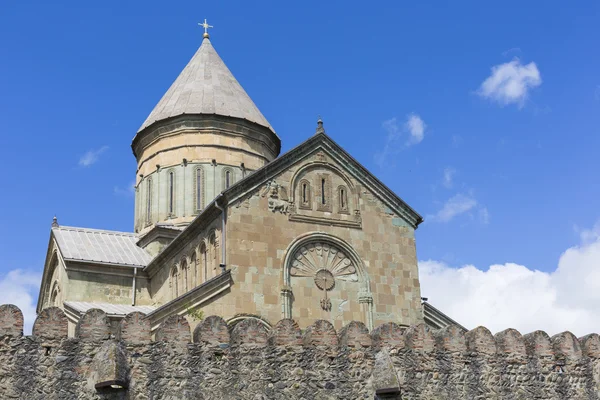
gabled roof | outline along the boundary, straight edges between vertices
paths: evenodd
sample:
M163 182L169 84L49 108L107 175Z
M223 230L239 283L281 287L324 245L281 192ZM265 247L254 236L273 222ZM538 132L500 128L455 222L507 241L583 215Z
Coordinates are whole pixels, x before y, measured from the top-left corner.
M210 224L221 212L217 204L221 206L236 201L250 191L259 187L274 176L279 174L299 160L313 153L319 149L324 149L341 165L345 166L346 171L352 175L375 195L395 213L403 218L415 229L423 220L422 216L414 210L391 190L344 150L321 129L312 137L281 156L238 181L228 189L224 191L208 204L198 216L168 245L146 266L145 271L153 270L159 265L173 255L202 229Z
M239 118L264 126L274 132L272 127L253 102L216 52L209 39L205 38L195 54L147 118L138 131L138 133L157 121L185 114L214 114Z
M149 314L156 309L156 307L150 306L136 306L98 302L87 302L65 301L64 306L81 315L82 315L89 310L95 308L100 309L110 316L124 316L133 312L141 312L145 314Z
M51 228L60 252L64 260L69 261L78 261L136 267L145 267L153 257L143 249L136 245L138 238L132 233L63 226Z

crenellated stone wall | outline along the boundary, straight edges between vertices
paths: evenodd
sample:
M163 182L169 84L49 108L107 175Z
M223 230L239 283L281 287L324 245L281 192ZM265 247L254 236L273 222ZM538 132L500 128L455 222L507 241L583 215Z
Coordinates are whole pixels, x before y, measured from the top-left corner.
M600 337L594 333L578 339L568 331L551 337L540 330L523 336L512 328L493 335L486 328L480 327L465 333L455 326L433 332L423 324L404 329L393 323L384 324L369 332L363 323L351 322L337 333L329 322L320 320L302 330L294 320L282 319L269 330L264 323L256 319L246 319L230 329L222 318L213 315L203 320L192 333L185 318L178 316L169 317L160 327L152 341L149 323L142 313L133 313L124 318L115 337L111 336L107 315L99 310L90 310L79 321L76 338L67 338L67 319L59 308L49 308L42 311L35 322L32 336L23 336L23 315L15 305L2 305L0 309L0 399L286 399L470 399L600 399Z

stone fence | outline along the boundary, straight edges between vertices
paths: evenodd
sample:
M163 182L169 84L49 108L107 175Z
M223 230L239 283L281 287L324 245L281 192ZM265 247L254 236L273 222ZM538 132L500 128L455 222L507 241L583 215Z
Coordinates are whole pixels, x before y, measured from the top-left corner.
M337 332L329 322L320 319L302 331L294 320L282 319L270 330L258 319L246 319L231 329L221 317L211 316L202 321L191 334L186 318L171 316L158 328L153 341L149 322L142 313L130 313L121 322L115 338L112 334L107 314L97 309L89 310L78 322L75 338L67 338L67 319L60 308L49 308L42 311L35 322L32 336L23 336L23 315L15 305L2 305L0 309L0 399L240 399L248 400L275 399L450 399L600 399L600 337L594 333L578 339L569 331L550 337L544 332L536 331L523 336L517 330L509 329L493 335L483 326L465 333L455 326L435 331L422 324L404 329L393 323L381 325L371 332L361 322L352 322Z

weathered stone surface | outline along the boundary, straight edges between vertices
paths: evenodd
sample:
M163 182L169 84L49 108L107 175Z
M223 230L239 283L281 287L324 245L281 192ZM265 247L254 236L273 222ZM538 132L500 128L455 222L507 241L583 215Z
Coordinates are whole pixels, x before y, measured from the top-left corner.
M405 340L404 331L406 330L395 323L390 322L381 325L374 329L371 334L373 346L377 349L383 346L387 346L393 348L401 349L405 347Z
M237 346L241 345L262 347L267 345L268 339L268 332L266 327L260 320L253 318L247 318L236 325L231 334L231 341L232 345Z
M209 316L202 321L199 325L197 325L194 331L193 336L194 343L201 343L210 346L228 347L230 342L230 336L227 324L220 316Z
M357 348L369 348L372 344L372 340L369 334L367 327L361 322L353 321L347 325L343 327L339 334L339 343L342 348L346 347Z
M321 320L306 329L304 337L293 320L281 320L269 332L264 323L253 318L237 323L230 338L220 317L207 317L195 332L195 343L189 343L189 328L183 317L166 320L156 334L156 340L148 343L142 316L131 314L118 336L127 340L109 339L105 329L103 314L95 311L85 316L79 329L80 339L65 339L59 312L51 310L38 318L35 338L6 334L0 341L0 398L36 400L59 399L99 400L122 399L300 400L313 399L374 399L376 391L401 392L396 398L408 399L497 400L600 400L600 365L598 357L599 335L591 334L578 340L568 332L557 335L550 340L544 332L538 331L522 336L512 328L492 336L486 328L478 328L465 334L456 326L434 332L418 324L406 330L407 346L399 347L398 326L379 327L369 336L377 345L365 346L369 334L361 323L349 323L337 336L331 324ZM136 345L131 342L141 325L144 329ZM54 343L48 335L55 331L60 337ZM53 344L47 345L39 337L45 337Z
M155 337L156 341L164 341L180 345L184 345L191 342L191 337L189 324L185 318L185 317L178 315L172 315L162 322L156 332Z
M10 336L22 336L23 332L23 315L21 311L17 306L11 304L8 304L0 306L0 337L5 335Z
M306 330L304 334L303 341L304 345L323 346L338 346L338 337L335 330L333 326L330 322L323 320L317 320L310 326Z
M129 344L135 345L139 345L151 342L151 326L150 322L142 312L134 312L125 316L120 322L117 337L120 340L124 341Z
M99 309L90 309L81 317L77 324L75 332L76 337L84 341L90 341L95 342L104 340L109 338L110 334L110 322L105 312Z
M301 330L298 325L294 320L290 319L283 319L278 322L273 329L271 334L270 341L272 345L279 346L295 346L302 345L302 334Z
M68 321L63 311L57 307L51 307L43 310L38 316L34 324L32 333L34 337L44 342L60 340L67 337L68 333Z

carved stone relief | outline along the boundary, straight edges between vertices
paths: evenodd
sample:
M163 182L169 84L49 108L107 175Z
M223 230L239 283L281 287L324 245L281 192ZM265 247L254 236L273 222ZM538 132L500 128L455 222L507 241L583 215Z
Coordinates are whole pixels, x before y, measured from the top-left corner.
M269 209L273 212L279 212L283 214L288 214L289 202L286 189L281 185L274 180L267 182L267 183L262 193L262 197L268 196L268 205Z

